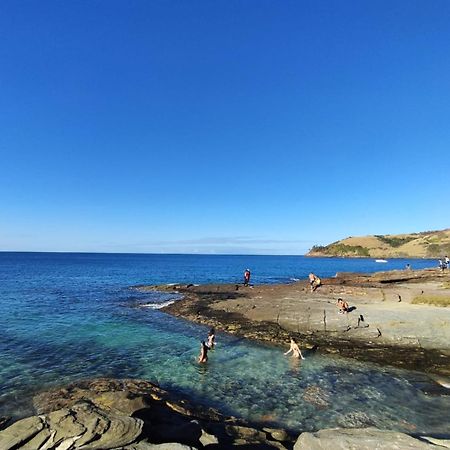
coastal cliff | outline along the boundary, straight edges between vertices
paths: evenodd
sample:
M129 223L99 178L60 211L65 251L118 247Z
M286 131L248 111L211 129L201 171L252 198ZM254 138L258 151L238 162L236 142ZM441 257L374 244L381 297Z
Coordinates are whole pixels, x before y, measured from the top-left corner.
M359 257L382 258L427 258L442 257L443 255L450 254L450 228L445 230L393 235L373 235L358 237L349 237L324 246L313 246L306 256L317 257Z

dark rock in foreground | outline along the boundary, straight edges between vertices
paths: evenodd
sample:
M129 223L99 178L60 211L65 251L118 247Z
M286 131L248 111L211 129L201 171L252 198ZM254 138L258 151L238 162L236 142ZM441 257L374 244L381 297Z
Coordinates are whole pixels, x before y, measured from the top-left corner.
M97 379L75 383L66 387L42 393L34 398L34 405L39 414L19 421L0 432L0 450L149 450L227 449L232 448L263 450L267 449L322 450L349 449L370 450L450 448L450 441L423 437L417 439L403 433L379 430L374 428L328 429L313 433L302 433L297 440L281 429L262 428L231 417L224 416L215 410L194 407L184 400L180 400L152 383L140 380Z
M229 448L238 445L245 449L291 449L295 440L285 430L273 429L258 429L242 420L224 416L215 410L194 407L184 400L177 398L150 382L139 380L129 380L98 379L89 381L83 381L37 395L33 402L39 415L21 420L0 432L0 450L63 450L86 449L147 450L152 449L167 450L200 449L204 448L213 449Z

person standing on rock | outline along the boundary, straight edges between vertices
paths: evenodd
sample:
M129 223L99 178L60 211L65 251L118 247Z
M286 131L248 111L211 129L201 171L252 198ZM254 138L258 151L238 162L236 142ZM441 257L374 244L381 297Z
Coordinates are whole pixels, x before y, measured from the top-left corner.
M302 354L300 349L295 339L291 337L290 342L290 348L286 353L285 351L284 355L288 355L291 352L293 352L292 357L298 358L305 359Z
M244 272L244 286L248 286L250 282L251 273L249 269L246 269Z
M199 363L206 363L208 359L208 348L205 342L206 341L201 341L201 349L200 354L198 360Z

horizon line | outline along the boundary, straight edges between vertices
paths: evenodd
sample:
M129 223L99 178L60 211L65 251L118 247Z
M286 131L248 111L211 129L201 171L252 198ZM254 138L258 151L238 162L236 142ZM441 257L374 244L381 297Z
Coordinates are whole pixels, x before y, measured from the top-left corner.
M179 253L157 252L111 252L89 251L45 251L23 250L0 250L0 253L46 253L55 254L92 254L135 255L188 255L211 256L306 256L306 254L263 254L257 253L255 254L251 253L247 254L241 253L200 253L196 252L186 253Z

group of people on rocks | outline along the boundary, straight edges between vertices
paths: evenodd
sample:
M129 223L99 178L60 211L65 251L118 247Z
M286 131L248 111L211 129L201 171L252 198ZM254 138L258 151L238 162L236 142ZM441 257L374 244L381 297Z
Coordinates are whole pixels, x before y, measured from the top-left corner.
M201 340L200 353L198 360L199 363L206 363L208 360L208 351L214 349L215 345L215 329L211 327L206 340ZM288 351L283 354L286 355L292 353L292 357L296 358L305 359L301 352L298 344L292 336L290 339L290 347ZM311 290L311 292L315 292L318 287L322 285L321 278L311 272L308 276ZM340 315L341 314L350 312L348 303L341 298L338 298L337 303ZM244 286L249 286L251 274L250 269L245 269L244 274Z
M215 329L211 328L208 334L206 341L204 340L201 341L200 354L198 358L198 362L202 364L208 362L208 351L214 349L215 345ZM301 359L305 359L294 337L290 337L290 347L288 351L283 354L286 355L292 353L292 357ZM321 285L321 281L319 277L310 272L309 277L311 288L312 293ZM251 273L250 269L245 269L244 274L244 286L250 286Z
M206 363L208 359L208 351L215 347L215 331L212 327L208 334L206 341L201 341L201 345L200 354L198 358L198 363ZM292 357L304 359L298 344L292 336L290 339L290 347L288 351L283 354L286 355L292 353ZM311 272L308 276L311 292L315 292L322 284L320 277ZM337 305L339 314L347 314L354 308L349 308L349 305L346 301L339 297L337 300ZM444 258L439 260L439 266L442 271L450 267L450 261L447 255ZM251 274L250 269L245 269L244 274L244 280L243 282L244 286L250 286L250 280ZM410 264L406 264L406 269L411 270Z
M208 359L208 351L213 349L215 346L215 329L211 328L208 334L206 341L204 340L201 341L200 352L198 359L198 363L206 363ZM251 271L247 268L244 272L244 286L250 286Z
M450 261L448 256L446 254L444 258L439 260L439 267L441 270L442 271L449 268Z

